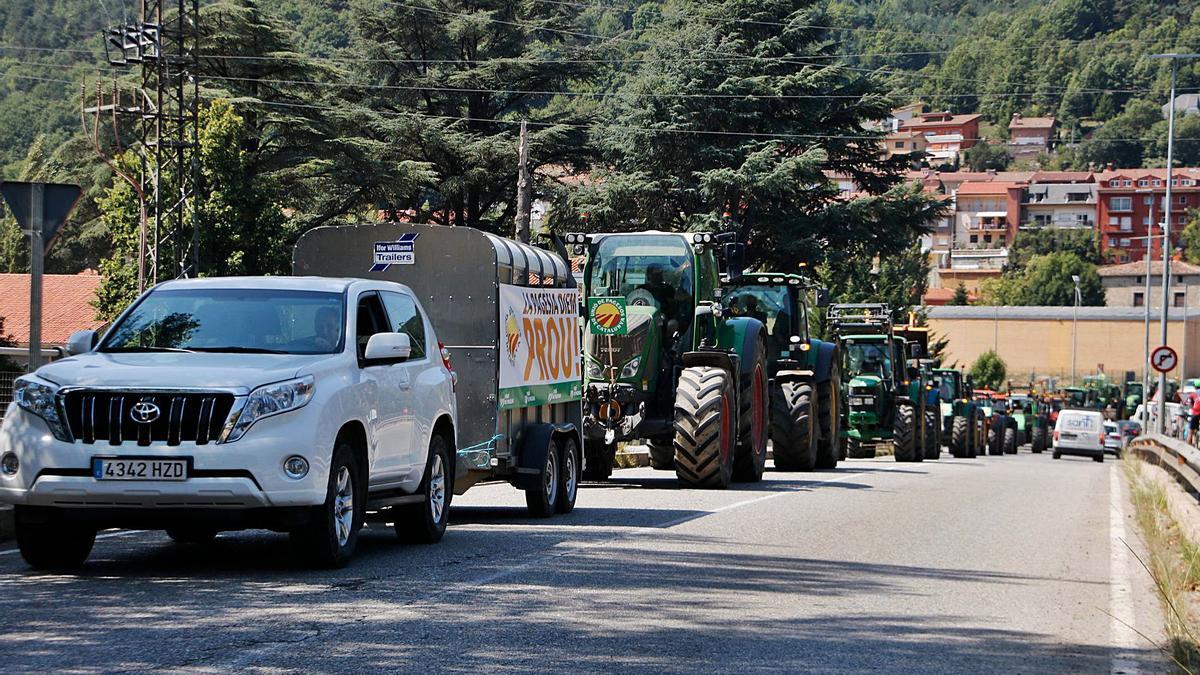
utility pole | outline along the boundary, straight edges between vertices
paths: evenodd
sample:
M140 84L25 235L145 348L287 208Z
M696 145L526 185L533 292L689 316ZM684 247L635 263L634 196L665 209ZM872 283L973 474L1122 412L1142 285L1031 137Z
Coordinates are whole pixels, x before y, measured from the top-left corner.
M1191 60L1200 58L1200 54L1171 54L1150 55L1150 58L1171 60L1171 73L1168 111L1168 143L1166 177L1166 188L1162 252L1162 302L1160 328L1161 345L1168 345L1168 321L1170 285L1171 229L1174 131L1176 111L1176 87L1178 64L1181 59ZM1158 417L1157 432L1162 435L1165 431L1166 409L1166 391L1167 377L1166 373L1160 373L1159 378L1157 402L1159 413Z
M520 127L520 134L518 152L518 160L517 205L515 221L515 238L521 243L530 243L531 197L531 182L528 167L528 149L527 126L526 121L522 120Z
M1077 325L1078 309L1081 302L1080 279L1080 275L1072 275L1072 280L1074 284L1074 300L1072 328L1072 344L1071 367L1071 375L1072 387L1077 386L1076 377L1077 347Z
M137 22L109 28L105 33L105 51L110 64L124 67L141 66L141 85L135 93L136 102L128 108L114 104L113 113L129 120L140 130L140 142L137 147L142 161L142 182L146 183L146 202L150 203L144 255L138 254L141 260L139 276L147 285L157 283L160 271L172 277L195 277L200 273L200 234L195 217L195 199L198 193L199 172L196 157L198 141L199 71L199 0L142 0L138 3L141 11ZM114 92L114 103L120 99L119 94Z

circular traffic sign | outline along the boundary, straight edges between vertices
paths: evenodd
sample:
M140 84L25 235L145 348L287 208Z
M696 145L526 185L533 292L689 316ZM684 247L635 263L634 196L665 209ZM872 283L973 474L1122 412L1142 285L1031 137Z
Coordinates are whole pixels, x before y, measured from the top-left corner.
M1165 373L1174 369L1178 362L1178 356L1174 349L1169 346L1164 345L1157 348L1152 352L1150 358L1152 368L1161 373Z

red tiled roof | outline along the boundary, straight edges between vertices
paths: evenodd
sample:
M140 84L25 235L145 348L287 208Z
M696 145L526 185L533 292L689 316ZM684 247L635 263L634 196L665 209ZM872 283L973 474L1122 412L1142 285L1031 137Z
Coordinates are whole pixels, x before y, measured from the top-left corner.
M1103 277L1141 276L1146 274L1146 265L1144 261L1110 265L1104 265L1097 268L1097 273ZM1171 274L1188 275L1200 274L1200 266L1193 265L1182 261L1171 261ZM1162 275L1163 267L1161 260L1151 261L1151 277Z
M959 172L944 172L934 174L945 182L986 182L997 181L1028 182L1035 172L977 172L961 171Z
M1048 129L1053 127L1055 123L1055 117L1021 117L1010 120L1009 129L1015 129L1019 128L1026 129Z
M938 306L948 305L953 300L956 293L956 289L950 288L932 288L927 290L923 298L924 304ZM978 295L975 293L968 292L968 301L973 301L978 299Z
M1126 178L1135 180L1144 177L1166 179L1167 168L1130 168L1128 169L1120 169L1100 171L1095 174L1097 180L1107 181L1113 178ZM1200 179L1200 168L1188 167L1175 167L1172 172L1172 178L1183 178Z
M957 190L957 195L977 195L1006 194L1009 189L1023 187L1022 183L1002 181L988 181L984 182L964 182Z
M77 275L49 274L43 276L42 344L64 344L72 333L79 330L99 328L104 323L95 319L96 311L91 305L103 278L94 272L88 271ZM27 344L29 339L30 276L26 274L0 273L0 315L4 321L4 332L12 337L20 344Z
M1078 171L1038 171L1031 177L1030 182L1035 183L1088 183L1096 181L1094 172Z
M903 121L900 126L900 130L919 129L929 127L959 126L968 124L981 118L982 114L966 114L964 115L951 115L946 119L928 119L924 116L910 120ZM932 114L926 113L927 116Z

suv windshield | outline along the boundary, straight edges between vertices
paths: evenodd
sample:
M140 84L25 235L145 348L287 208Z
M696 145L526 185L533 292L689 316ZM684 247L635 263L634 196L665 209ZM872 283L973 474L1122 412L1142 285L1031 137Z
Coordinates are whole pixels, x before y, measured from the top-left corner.
M871 375L887 379L892 377L892 362L890 352L890 346L886 343L854 342L850 341L845 352L846 356L845 369L850 376Z
M341 293L274 289L193 289L153 290L109 331L98 351L105 352L178 351L201 351L243 353L326 354L340 352L344 342L344 297Z
M592 253L588 284L592 296L622 296L631 304L651 305L661 310L667 318L683 319L689 314L693 290L693 274L690 249L682 237L667 235L640 235L636 236L612 236L603 238Z

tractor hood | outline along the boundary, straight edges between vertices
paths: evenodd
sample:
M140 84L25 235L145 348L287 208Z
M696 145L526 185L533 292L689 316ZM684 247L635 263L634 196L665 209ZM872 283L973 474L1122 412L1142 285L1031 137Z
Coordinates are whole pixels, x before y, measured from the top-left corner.
M589 361L589 372L595 372L594 364L598 364L601 369L612 366L618 368L619 379L627 379L636 375L641 362L623 373L624 368L640 357L643 362L648 358L645 352L657 341L652 339L652 332L658 324L658 310L650 306L630 305L627 309L627 331L626 335L608 336L594 335L589 333L585 335L585 346ZM590 379L607 379L606 375Z
M849 386L852 393L866 392L870 391L873 392L882 389L882 377L871 375L859 375L850 379Z

